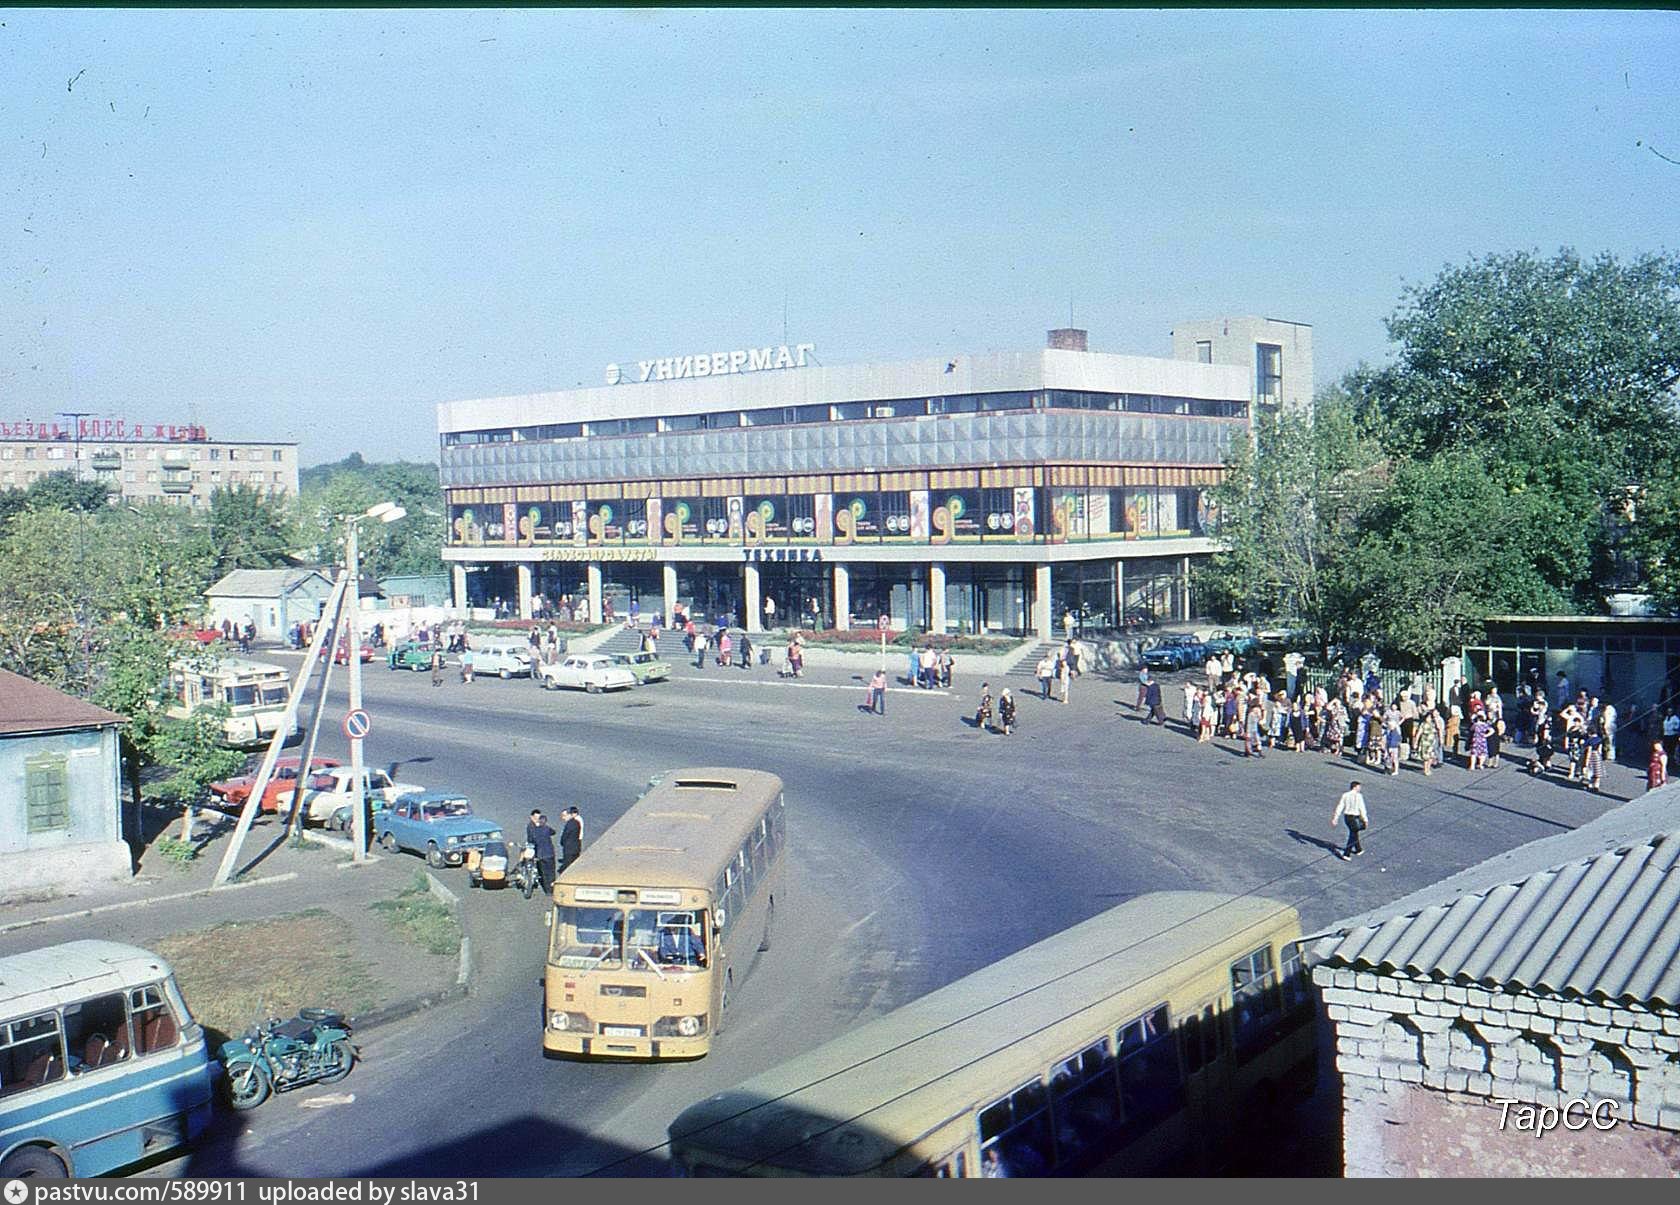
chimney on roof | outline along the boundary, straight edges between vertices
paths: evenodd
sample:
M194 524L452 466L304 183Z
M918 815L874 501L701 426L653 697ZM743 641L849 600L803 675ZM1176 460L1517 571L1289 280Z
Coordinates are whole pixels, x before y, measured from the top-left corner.
M1088 351L1088 333L1085 329L1071 328L1052 329L1048 333L1048 347L1052 349L1084 352Z

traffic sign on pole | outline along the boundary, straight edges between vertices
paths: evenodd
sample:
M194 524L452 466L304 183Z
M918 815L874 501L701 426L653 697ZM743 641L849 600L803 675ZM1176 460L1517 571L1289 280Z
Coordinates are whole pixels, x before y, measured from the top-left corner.
M343 721L343 730L347 738L354 740L358 740L366 737L370 729L370 718L367 712L361 709L353 709L346 714Z

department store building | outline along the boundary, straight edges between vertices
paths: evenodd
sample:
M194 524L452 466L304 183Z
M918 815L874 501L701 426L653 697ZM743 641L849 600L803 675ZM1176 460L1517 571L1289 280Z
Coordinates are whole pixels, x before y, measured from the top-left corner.
M1228 452L1264 408L1311 406L1311 327L1272 319L1231 318L1184 324L1173 331L1171 358L1089 352L1084 330L1056 330L1040 349L884 363L820 364L810 344L674 356L608 366L604 387L445 403L438 407L441 471L450 524L443 558L451 564L456 605L481 605L500 597L528 617L533 596L585 598L598 619L604 600L667 614L679 600L700 617L760 628L765 598L774 600L776 622L828 627L912 626L941 633L1049 634L1070 609L1089 631L1110 627L1129 614L1181 619L1195 614L1191 569L1211 552L1209 495Z

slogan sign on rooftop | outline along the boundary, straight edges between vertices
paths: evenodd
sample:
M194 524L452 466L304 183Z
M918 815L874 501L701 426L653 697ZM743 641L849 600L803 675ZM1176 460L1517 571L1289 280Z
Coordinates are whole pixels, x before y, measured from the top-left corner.
M605 379L609 386L631 379L640 382L724 375L806 366L808 357L814 350L814 343L799 343L791 347L787 345L643 360L635 362L634 377L616 362L606 367Z

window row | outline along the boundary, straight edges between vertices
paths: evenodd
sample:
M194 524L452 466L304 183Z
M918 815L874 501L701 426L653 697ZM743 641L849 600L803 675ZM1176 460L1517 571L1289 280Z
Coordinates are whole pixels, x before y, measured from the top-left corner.
M783 799L779 796L776 802L758 821L728 867L713 885L714 902L725 910L725 927L729 924L728 917L739 918L768 873L785 841L785 809Z
M175 1047L180 1037L178 1021L161 984L96 997L0 1024L0 1099Z
M647 416L445 433L441 440L445 447L707 430L1032 409L1080 409L1238 419L1246 418L1249 406L1244 401L1141 394L1043 390L950 395L938 397L800 405L667 416Z
M580 546L635 544L788 544L1050 542L1204 535L1213 519L1207 492L1199 487L1143 486L1111 487L1054 487L949 490L851 491L843 493L654 498L595 497L570 501L451 505L449 542L454 545L565 543Z

